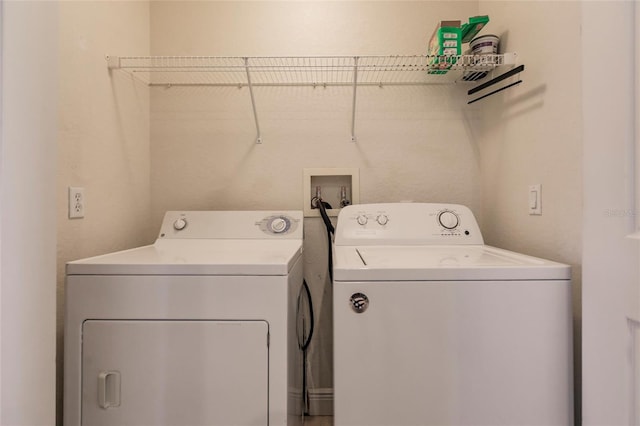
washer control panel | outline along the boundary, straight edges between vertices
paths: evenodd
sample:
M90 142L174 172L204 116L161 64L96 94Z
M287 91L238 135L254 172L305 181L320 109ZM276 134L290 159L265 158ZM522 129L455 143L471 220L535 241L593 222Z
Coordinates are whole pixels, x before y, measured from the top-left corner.
M298 225L298 221L292 217L285 214L281 214L279 215L275 215L269 216L256 223L258 226L264 233L274 235L285 235L296 230Z
M465 206L453 204L419 203L385 203L383 204L364 204L348 206L341 210L338 219L336 230L336 245L381 244L483 244L483 240L476 220L471 211Z
M267 238L290 239L302 239L303 234L302 229L303 217L301 211L286 211L280 212L254 211L170 211L165 214L159 237L161 239L184 239L191 238L214 239L263 239Z

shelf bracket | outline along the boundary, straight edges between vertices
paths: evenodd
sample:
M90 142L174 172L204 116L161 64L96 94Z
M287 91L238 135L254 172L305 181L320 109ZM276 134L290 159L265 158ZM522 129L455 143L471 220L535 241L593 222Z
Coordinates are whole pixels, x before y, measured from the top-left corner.
M356 142L355 129L356 104L357 93L358 61L358 57L356 56L354 57L353 80L353 93L352 110L351 133L351 142Z
M118 69L121 67L120 62L120 57L118 56L105 55L105 60L107 61L107 65L109 70L114 69Z
M257 112L253 90L249 68L249 58L245 56L244 60L245 68L247 79L247 83L249 90L251 101L254 118L256 129L257 134L256 139L256 144L261 144L262 142L261 134L260 129Z

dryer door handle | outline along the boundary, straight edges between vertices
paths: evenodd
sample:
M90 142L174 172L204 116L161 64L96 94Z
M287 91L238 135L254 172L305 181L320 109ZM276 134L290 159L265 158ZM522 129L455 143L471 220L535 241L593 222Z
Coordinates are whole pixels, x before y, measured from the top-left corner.
M120 406L120 371L101 371L98 375L98 403L101 408L106 409Z

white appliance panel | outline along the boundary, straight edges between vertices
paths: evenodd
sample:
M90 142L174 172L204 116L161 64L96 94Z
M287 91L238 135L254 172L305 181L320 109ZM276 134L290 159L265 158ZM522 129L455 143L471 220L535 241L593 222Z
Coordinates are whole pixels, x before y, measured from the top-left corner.
M270 348L269 413L270 425L300 425L302 416L301 405L301 357L296 336L295 321L297 309L297 299L303 275L302 261L298 259L289 276L246 277L242 276L155 276L77 275L67 277L65 296L65 391L64 412L65 426L80 425L82 329L82 324L88 319L135 320L226 320L267 321L270 328ZM133 352L138 347L130 347Z
M303 218L302 211L167 211L164 216L158 239L209 239L216 240L231 239L236 240L245 239L258 240L262 239L275 240L289 239L300 240L303 236Z
M375 204L350 205L340 210L338 222L340 226L336 229L335 240L336 246L389 245L412 245L451 244L460 245L471 244L480 245L484 244L480 230L473 214L466 206L451 204L419 203L383 203Z
M335 248L334 277L336 281L378 281L445 280L449 279L462 280L570 279L570 267L566 265L484 245L454 245L394 246L339 246Z
M263 321L90 321L84 321L82 335L82 424L88 426L115 425L128 426L151 425L163 426L186 425L211 425L264 426L268 424L268 324Z
M334 288L334 348L335 424L341 426L492 425L572 425L572 348L571 287L568 281L477 282L459 281L430 282L361 282L337 283ZM365 294L370 302L363 314L353 311L350 299L355 292Z
M171 239L169 240L158 240L152 245L137 248L71 262L67 264L67 275L98 274L159 275L188 275L192 274L205 275L287 275L295 262L302 254L301 240L239 240Z

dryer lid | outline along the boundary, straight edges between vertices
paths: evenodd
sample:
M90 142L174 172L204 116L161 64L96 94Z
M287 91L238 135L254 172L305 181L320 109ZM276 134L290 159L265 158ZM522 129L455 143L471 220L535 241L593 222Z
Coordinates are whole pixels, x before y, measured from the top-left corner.
M169 239L164 240L158 239L155 244L67 263L67 275L217 275L256 276L287 275L302 253L302 241L293 239L273 240L249 240Z
M439 246L358 246L336 247L334 263L334 281L416 281L463 280L467 281L484 280L570 280L570 266L484 245L441 245Z

